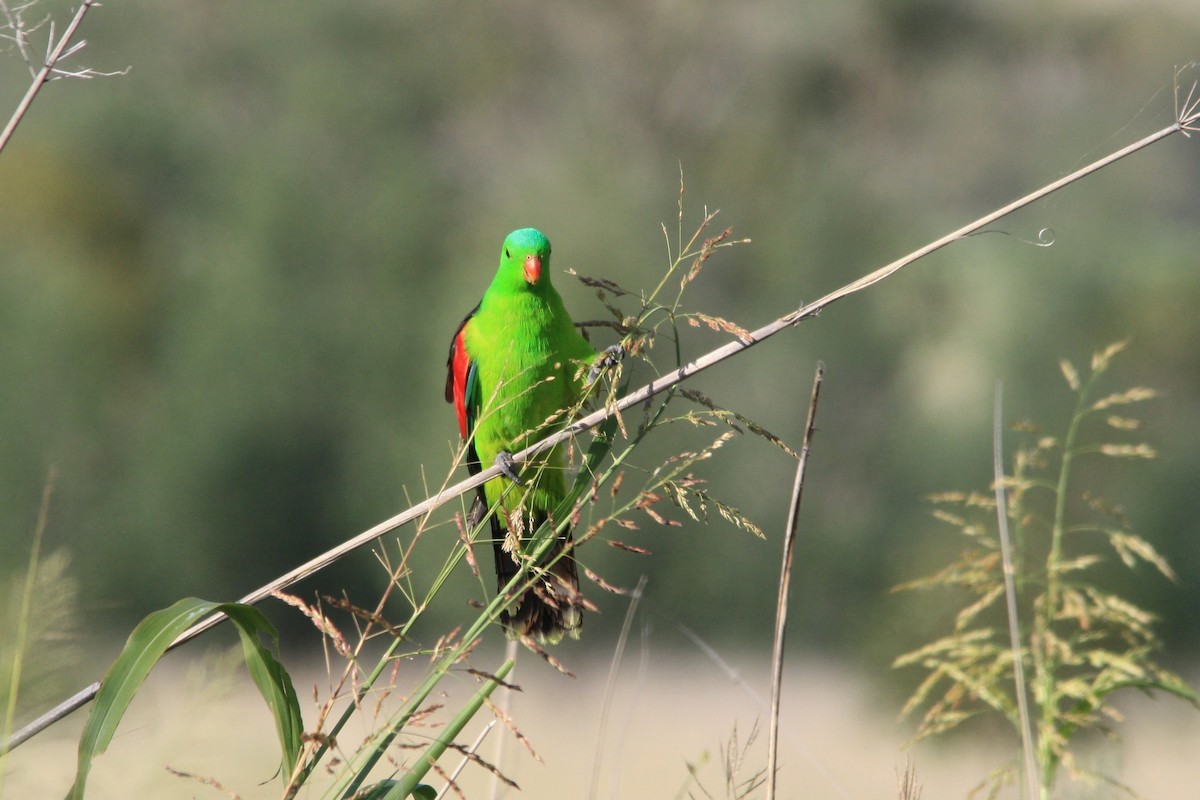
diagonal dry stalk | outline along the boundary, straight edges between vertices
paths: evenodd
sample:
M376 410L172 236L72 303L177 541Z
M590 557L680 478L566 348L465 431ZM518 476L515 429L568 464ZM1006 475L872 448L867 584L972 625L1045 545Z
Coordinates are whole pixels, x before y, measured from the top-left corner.
M1200 96L1194 83L1183 100L1179 100L1181 88L1176 84L1176 122L1038 189L846 285L692 361L580 419L512 456L518 464L594 427L614 415L630 409L774 335L820 313L825 307L878 283L912 263L1122 159L1179 132L1188 138L1193 133L1200 133ZM350 552L433 512L437 508L500 475L499 468L492 466L475 475L443 489L414 506L378 524L242 597L238 602L255 605L267 597L323 569ZM11 749L93 699L100 686L98 681L17 732L2 749ZM184 633L171 645L173 649L225 620L221 614L205 619ZM1176 72L1177 81L1185 66Z
M777 604L776 623L772 662L772 687L770 721L768 733L767 800L774 800L776 793L779 718L786 623L791 571L807 462L815 426L815 418L820 388L824 373L824 364L818 361L814 377L800 455L795 478L785 537Z

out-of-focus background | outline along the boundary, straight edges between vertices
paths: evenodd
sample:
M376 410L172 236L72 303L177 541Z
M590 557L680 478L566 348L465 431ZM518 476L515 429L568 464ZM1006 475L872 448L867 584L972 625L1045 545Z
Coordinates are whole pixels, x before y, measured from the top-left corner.
M549 3L111 3L89 13L81 33L89 45L67 64L129 74L49 84L0 159L0 576L9 587L22 577L46 475L57 474L44 547L76 601L61 626L72 646L25 676L23 716L97 676L136 620L186 594L227 601L406 507L445 477L457 431L442 394L448 337L485 288L508 230L534 224L554 241L553 278L577 319L606 316L595 295L561 270L607 277L635 290L654 286L666 265L661 221L674 230L681 165L687 229L707 207L753 243L720 254L688 293L689 306L754 328L1016 197L1173 121L1175 67L1197 56L1200 18L1190 2L957 2L953 0ZM1166 665L1194 676L1200 655L1197 475L1200 471L1200 193L1198 144L1178 135L947 249L696 380L692 386L796 443L815 361L828 367L796 561L790 642L877 711L876 743L859 758L888 772L911 729L892 720L917 675L891 671L891 659L948 628L937 601L892 596L889 587L941 566L961 543L931 519L923 495L948 489L986 489L991 473L992 387L1003 379L1008 414L1062 430L1071 406L1057 363L1128 338L1111 385L1152 385L1164 394L1139 412L1157 461L1112 467L1095 479L1174 566L1179 580L1113 569L1112 586L1160 615ZM625 538L654 552L647 558L596 546L583 559L614 585L649 578L639 617L678 663L721 671L678 630L683 624L723 653L766 654L793 463L781 452L750 436L727 447L705 472L716 492L769 532L765 542L723 523L644 529ZM373 603L387 575L366 550L300 587ZM561 657L587 664L611 653L626 601L591 589L601 611ZM303 661L317 641L300 617L275 605L266 610L285 632L284 655ZM0 62L0 106L7 115L29 83L24 63L11 51ZM440 594L427 631L450 628L471 613L452 588ZM723 342L723 335L694 330L683 351L695 356ZM414 570L436 568L446 549L431 545L415 552ZM672 769L698 754L665 747L657 757ZM713 713L711 742L729 737L732 720ZM37 6L65 26L69 5L48 1ZM594 697L603 672L589 669L579 696ZM270 768L231 781L252 793ZM537 784L529 796L571 796ZM699 688L686 705L716 702ZM478 586L463 568L454 585Z

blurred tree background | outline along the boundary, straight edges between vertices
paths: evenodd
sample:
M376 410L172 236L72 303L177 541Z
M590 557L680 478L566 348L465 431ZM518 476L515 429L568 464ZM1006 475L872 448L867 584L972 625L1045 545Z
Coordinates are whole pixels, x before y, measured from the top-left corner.
M514 227L537 225L554 241L554 278L577 320L605 316L597 300L561 270L605 276L631 288L652 287L666 265L660 220L673 229L680 164L687 182L685 228L708 206L754 244L720 254L691 292L692 306L753 328L1172 120L1174 66L1196 56L1200 19L1190 4L924 0L551 3L110 3L87 16L78 63L127 76L48 85L0 161L0 559L9 575L22 570L47 471L59 473L45 547L69 553L82 604L80 630L124 636L136 619L187 594L230 600L407 506L444 477L458 432L442 393L448 337L491 279L501 238ZM876 668L941 624L924 600L888 596L889 586L927 571L959 543L931 521L923 494L989 483L992 385L1003 378L1009 415L1064 426L1071 412L1056 362L1130 337L1116 380L1158 387L1165 396L1143 412L1160 459L1112 474L1110 493L1179 571L1178 585L1134 575L1126 595L1164 614L1169 661L1181 668L1200 651L1196 475L1200 473L1200 269L1200 154L1194 141L1174 137L997 225L1007 234L971 237L696 380L692 386L797 442L815 360L828 366L796 565L792 640ZM767 647L792 461L751 437L730 446L708 473L718 496L742 508L770 533L767 543L722 523L642 531L629 540L654 552L640 559L596 544L582 557L613 584L650 577L644 613L663 630L678 622L745 645ZM366 550L302 587L373 602L386 575ZM582 646L608 651L625 602L592 588L603 613L589 617ZM0 60L0 107L12 109L29 82L20 59ZM463 594L439 596L441 624L461 619L472 584L462 569ZM684 350L695 356L721 343L722 335L696 330ZM441 563L440 528L412 566ZM70 7L46 2L62 26ZM1031 244L1048 227L1053 246Z

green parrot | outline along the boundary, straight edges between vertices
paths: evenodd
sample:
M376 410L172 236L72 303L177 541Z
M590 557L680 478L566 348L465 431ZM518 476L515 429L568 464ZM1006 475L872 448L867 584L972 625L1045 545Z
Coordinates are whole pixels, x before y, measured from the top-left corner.
M624 353L618 344L599 354L577 330L550 279L550 241L535 228L512 231L503 243L498 272L478 305L464 319L451 340L444 398L455 405L460 433L467 445L466 462L472 475L495 462L503 474L480 487L469 518L476 524L491 506L498 508L491 521L498 585L501 591L518 571L522 544L568 495L564 458L559 446L527 463L515 465L511 456L562 426L545 424L553 415L577 403L586 384ZM566 634L578 639L585 602L580 592L575 559L566 550L572 541L569 529L562 533L545 560L552 563L531 588L508 606L499 619L511 636L530 636L542 643L557 643ZM580 367L591 365L586 375Z

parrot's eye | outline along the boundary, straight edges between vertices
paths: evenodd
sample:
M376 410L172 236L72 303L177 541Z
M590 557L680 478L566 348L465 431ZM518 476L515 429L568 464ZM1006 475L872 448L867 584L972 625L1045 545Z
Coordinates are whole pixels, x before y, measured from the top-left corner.
M507 258L511 258L510 252L509 252L508 248L505 248L505 257Z

